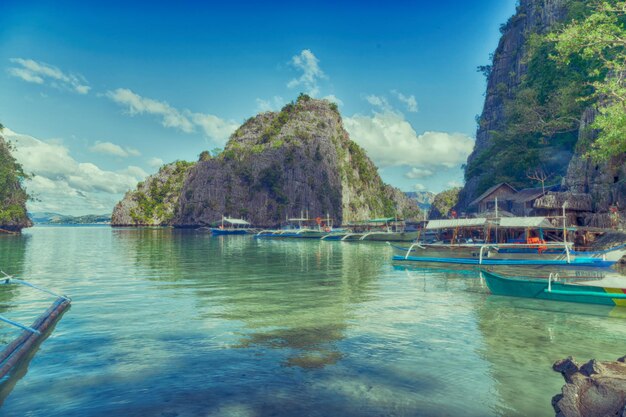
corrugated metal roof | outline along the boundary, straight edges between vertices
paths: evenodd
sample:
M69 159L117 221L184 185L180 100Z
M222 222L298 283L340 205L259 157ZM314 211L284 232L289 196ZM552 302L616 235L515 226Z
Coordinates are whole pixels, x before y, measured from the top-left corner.
M471 227L482 226L486 223L487 219L485 218L470 218L468 219L456 219L434 220L430 220L426 226L426 229L441 229L463 227Z
M544 217L507 217L499 219L499 226L502 227L520 228L535 227L554 228L550 221Z
M249 225L250 223L246 221L241 219L225 218L223 220L231 224L242 225Z

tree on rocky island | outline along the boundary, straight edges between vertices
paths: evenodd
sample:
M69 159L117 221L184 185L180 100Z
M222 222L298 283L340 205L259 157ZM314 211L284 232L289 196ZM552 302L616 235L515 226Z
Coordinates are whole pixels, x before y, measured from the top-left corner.
M461 187L456 187L441 192L435 196L429 213L429 217L434 219L439 218L448 217L453 207L457 205L459 198L459 192L461 191Z
M626 153L626 86L623 81L626 74L626 1L613 1L599 2L590 15L580 21L574 20L559 31L548 36L549 40L555 43L556 53L552 58L562 66L572 66L577 59L593 65L587 65L589 81L592 90L589 95L598 105L598 113L590 128L598 130L597 139L589 147L586 154L599 162Z
M31 222L28 218L25 205L29 197L22 187L24 180L28 179L29 175L25 173L22 167L10 153L13 149L12 145L0 136L0 226L5 229L19 229L30 226ZM4 128L0 123L0 133Z

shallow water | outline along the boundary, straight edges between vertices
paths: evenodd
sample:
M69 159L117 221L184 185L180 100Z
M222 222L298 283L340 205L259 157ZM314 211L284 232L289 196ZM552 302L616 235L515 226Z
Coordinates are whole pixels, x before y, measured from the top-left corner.
M33 358L0 387L0 415L7 416L324 416L552 416L551 397L559 392L564 380L550 368L555 360L568 356L613 360L626 354L626 313L621 309L490 296L476 271L394 268L387 245L372 243L256 240L247 236L212 237L205 233L164 229L111 229L107 227L36 227L18 237L0 236L0 269L72 296L74 303ZM0 314L29 323L53 301L28 288L0 287ZM0 327L0 341L6 343L20 332L4 325Z

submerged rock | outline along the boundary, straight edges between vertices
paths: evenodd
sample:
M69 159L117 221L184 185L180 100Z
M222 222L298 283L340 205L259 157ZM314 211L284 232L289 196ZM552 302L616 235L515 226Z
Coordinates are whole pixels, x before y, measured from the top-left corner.
M621 358L614 362L601 362L594 360L589 361L581 366L570 357L554 364L553 369L562 374L566 382L562 389L562 393L553 397L552 404L556 413L557 417L606 417L611 416L626 417L626 357Z

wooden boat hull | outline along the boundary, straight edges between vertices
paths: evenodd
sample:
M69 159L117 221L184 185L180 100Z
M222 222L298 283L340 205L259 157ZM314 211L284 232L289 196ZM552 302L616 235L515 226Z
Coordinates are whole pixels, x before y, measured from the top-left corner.
M360 240L367 241L380 241L384 242L388 241L399 242L412 242L418 238L420 232L414 231L416 232L380 232L366 233L361 236Z
M210 232L214 235L243 235L248 234L248 233L247 229L226 229L212 228Z
M480 271L487 285L492 294L498 295L529 298L603 305L614 306L626 306L626 288L614 288L597 286L570 284L562 283L552 281L549 286L548 280L544 279L535 279L506 277L487 271Z
M397 261L418 262L429 262L474 265L518 265L541 266L592 267L611 267L615 262L599 258L585 257L570 255L569 260L564 250L553 249L540 252L536 249L528 248L512 248L500 249L492 247L484 247L481 257L481 245L477 244L453 245L416 245L411 248L399 246L392 245L395 254L393 260Z
M612 266L615 263L611 261L605 261L601 259L589 258L577 258L569 261L565 260L535 259L496 259L486 258L481 260L478 258L450 258L428 257L422 257L394 255L393 261L410 262L441 263L475 265L510 266L550 266L573 267L595 267L604 268Z

